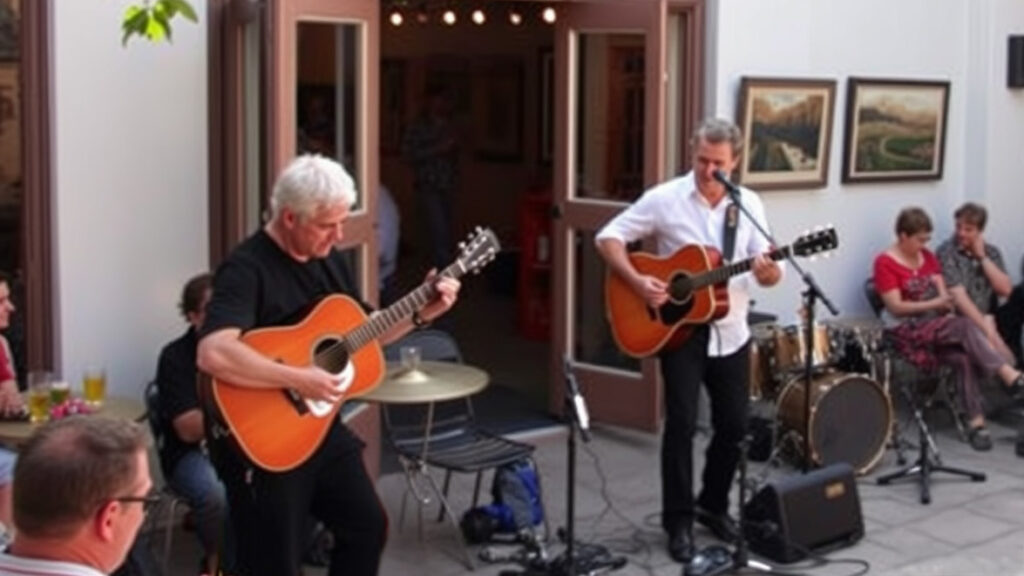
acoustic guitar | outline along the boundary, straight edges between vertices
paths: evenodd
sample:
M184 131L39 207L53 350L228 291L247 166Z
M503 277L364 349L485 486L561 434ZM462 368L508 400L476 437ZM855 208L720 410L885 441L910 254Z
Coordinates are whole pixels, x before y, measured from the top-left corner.
M666 283L669 300L656 310L620 276L609 269L605 285L606 310L613 336L621 350L631 356L640 358L655 354L664 348L682 345L691 334L694 326L711 322L725 316L729 309L727 282L732 276L748 271L752 265L754 258L722 266L721 254L713 248L699 245L687 245L668 257L661 258L642 252L631 253L628 258L639 273L656 277ZM830 227L802 235L790 246L773 250L766 255L774 260L780 260L788 255L809 256L836 248L838 244L837 231Z
M433 281L427 281L389 307L368 316L361 305L347 296L338 294L327 296L300 322L289 326L259 328L243 333L241 340L264 356L292 366L316 365L338 376L341 385L348 385L343 400L356 398L367 393L379 384L385 372L385 363L378 337L434 299L438 295ZM211 388L206 394L248 458L254 463L269 471L287 471L305 462L322 442L343 402L332 403L304 398L292 389L259 389L240 386L211 377L206 383ZM469 272L476 272L496 257L500 245L492 230L478 228L460 247L460 255L438 275L457 278Z

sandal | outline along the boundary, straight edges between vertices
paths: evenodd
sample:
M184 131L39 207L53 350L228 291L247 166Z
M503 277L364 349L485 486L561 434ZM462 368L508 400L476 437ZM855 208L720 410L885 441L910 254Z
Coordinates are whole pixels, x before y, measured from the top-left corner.
M970 429L968 437L968 441L972 448L978 451L988 451L992 449L993 443L989 432L984 425Z

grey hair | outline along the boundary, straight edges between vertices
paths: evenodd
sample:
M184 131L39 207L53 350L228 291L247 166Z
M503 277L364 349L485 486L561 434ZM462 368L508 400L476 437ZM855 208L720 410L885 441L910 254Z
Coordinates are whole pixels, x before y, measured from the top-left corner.
M349 208L356 203L357 197L354 181L342 165L331 159L318 155L306 154L294 158L279 176L274 185L271 197L271 209L275 218L285 208L289 208L302 219L312 216L319 208L343 201Z
M702 140L711 144L718 144L724 142L730 143L734 157L739 157L743 150L743 139L741 130L732 122L728 120L719 118L710 118L704 120L694 132L691 143L696 148Z

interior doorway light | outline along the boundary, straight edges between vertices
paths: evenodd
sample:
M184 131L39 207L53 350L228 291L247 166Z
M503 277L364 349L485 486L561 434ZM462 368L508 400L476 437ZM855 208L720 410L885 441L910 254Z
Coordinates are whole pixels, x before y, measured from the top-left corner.
M474 23L478 25L483 25L486 21L486 14L482 9L478 8L471 13L471 18Z
M445 10L442 16L442 19L444 23L450 26L456 24L457 20L456 14L454 10L449 8Z
M518 9L513 7L509 11L508 16L510 24L514 26L518 26L522 24L523 19L522 14Z
M543 21L549 24L555 23L557 19L557 15L556 11L553 7L549 6L544 8L542 12L542 17Z
M420 24L427 24L429 21L429 16L425 4L421 3L418 8L415 15L416 22Z
M389 20L392 25L396 27L400 26L404 23L404 18L400 10L394 9L389 16Z

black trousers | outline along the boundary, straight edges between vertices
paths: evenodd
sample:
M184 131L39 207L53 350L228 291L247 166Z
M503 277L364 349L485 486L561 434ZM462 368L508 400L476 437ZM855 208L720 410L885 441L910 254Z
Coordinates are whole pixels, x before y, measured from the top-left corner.
M309 532L308 518L311 514L333 533L335 542L331 555L329 576L372 576L377 574L387 534L387 517L363 464L360 443L342 425L334 425L313 456L299 467L283 473L268 472L252 465L224 440L219 440L213 454L215 464L226 486L232 521L237 539L236 562L240 576L296 576L299 571Z
M1024 284L1018 284L1012 291L1007 301L996 310L995 317L1000 335L1015 355L1018 367L1024 366L1024 351L1022 351L1022 326L1024 326Z
M666 407L666 415L661 452L662 498L662 525L670 534L683 526L692 526L695 505L713 513L726 513L729 507L729 494L740 457L739 443L746 433L748 416L749 341L734 353L724 357L710 357L707 352L710 328L705 326L695 330L693 335L679 348L663 352L660 356ZM707 449L700 494L695 502L693 486L693 440L696 430L697 411L700 385L704 382L710 399L712 435Z

